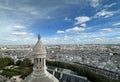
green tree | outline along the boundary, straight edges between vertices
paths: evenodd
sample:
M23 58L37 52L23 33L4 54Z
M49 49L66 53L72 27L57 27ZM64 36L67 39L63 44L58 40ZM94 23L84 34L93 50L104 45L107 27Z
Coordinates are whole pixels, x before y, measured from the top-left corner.
M26 58L20 63L20 67L22 68L26 67L30 67L32 64L30 59Z
M0 58L0 69L2 69L7 66L12 65L14 64L14 60L10 58L6 57L4 58Z
M69 69L77 73L78 75L82 76L87 77L89 81L94 82L120 82L120 80L116 80L109 78L106 77L102 75L98 74L97 74L93 71L87 68L79 66L80 65L74 65L76 64L72 65L74 64L70 64L62 62L54 61L56 62L52 61L47 61L47 65L52 66L58 67L62 68Z
M21 66L19 65L23 62L20 60L19 59L16 63L17 66Z
M21 76L23 79L27 76L32 72L32 67L25 67L21 69Z

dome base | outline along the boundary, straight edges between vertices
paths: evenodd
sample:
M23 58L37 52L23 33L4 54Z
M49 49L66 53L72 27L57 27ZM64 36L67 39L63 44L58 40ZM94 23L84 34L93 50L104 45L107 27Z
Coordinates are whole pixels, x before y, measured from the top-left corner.
M27 76L23 82L59 82L54 76L47 71L43 71L36 74L35 72L34 74L34 70L28 77Z

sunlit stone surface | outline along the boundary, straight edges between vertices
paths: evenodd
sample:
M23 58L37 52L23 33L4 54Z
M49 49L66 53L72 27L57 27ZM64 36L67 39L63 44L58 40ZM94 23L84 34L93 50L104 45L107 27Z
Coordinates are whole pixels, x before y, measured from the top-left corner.
M23 82L59 82L55 77L46 70L46 50L42 43L41 43L40 39L40 35L38 35L38 40L36 44L33 49L34 64L33 68L33 72L27 77L25 79Z

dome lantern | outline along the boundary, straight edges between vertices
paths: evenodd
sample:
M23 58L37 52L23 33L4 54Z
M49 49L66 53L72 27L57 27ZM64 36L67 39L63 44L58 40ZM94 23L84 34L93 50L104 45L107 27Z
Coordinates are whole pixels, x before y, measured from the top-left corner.
M40 56L46 56L46 51L45 46L43 46L42 42L40 40L41 38L39 34L38 36L38 40L33 49L33 55L35 56L40 55L38 56L42 55Z
M33 49L33 54L34 62L33 67L33 71L28 77L27 76L23 82L59 82L55 77L46 70L47 69L46 64L46 50L41 41L40 40L40 35L38 35L38 40L36 44Z

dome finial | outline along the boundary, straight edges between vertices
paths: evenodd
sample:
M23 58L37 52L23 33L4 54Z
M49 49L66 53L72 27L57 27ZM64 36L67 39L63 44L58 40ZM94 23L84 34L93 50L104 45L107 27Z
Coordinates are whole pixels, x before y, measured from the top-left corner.
M38 34L38 40L40 40L41 36L40 38L40 34Z

